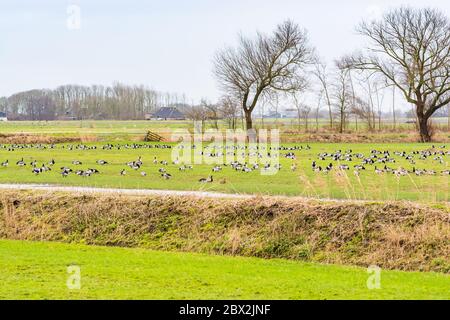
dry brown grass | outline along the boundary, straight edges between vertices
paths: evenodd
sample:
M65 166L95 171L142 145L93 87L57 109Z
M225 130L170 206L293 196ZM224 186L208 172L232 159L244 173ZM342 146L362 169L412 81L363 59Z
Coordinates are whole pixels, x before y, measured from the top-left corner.
M43 135L33 134L17 133L12 134L0 134L0 143L9 144L34 144L38 143L47 144L60 143L75 142L79 142L83 141L83 137L79 136L57 136Z
M450 272L450 208L445 206L439 208L420 204L401 202L382 203L340 202L278 198L224 199L203 199L187 197L87 195L61 193L19 192L7 191L0 196L0 237L11 239L80 242L89 244L151 248L158 250L171 250L261 257L266 258L285 258L309 261L367 266L373 264L390 269Z

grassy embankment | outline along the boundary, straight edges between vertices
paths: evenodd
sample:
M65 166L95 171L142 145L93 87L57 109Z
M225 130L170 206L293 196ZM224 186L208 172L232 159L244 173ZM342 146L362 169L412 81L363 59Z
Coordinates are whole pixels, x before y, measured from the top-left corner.
M0 195L0 238L20 240L42 240L112 246L137 247L165 251L179 251L267 258L284 258L302 261L363 266L377 265L385 269L397 269L411 271L434 271L450 273L450 208L446 205L433 206L403 202L385 203L381 202L367 203L294 200L286 198L210 199L188 197L89 195L65 193L21 192L6 191Z

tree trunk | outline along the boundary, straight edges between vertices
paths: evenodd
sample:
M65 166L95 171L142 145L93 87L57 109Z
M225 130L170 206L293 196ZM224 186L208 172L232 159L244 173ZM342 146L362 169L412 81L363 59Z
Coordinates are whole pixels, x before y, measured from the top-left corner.
M245 114L246 126L246 130L252 129L252 122L251 111L247 111L246 109Z
M420 137L422 143L432 142L431 141L431 135L429 131L428 120L430 120L423 115L418 115L418 121Z

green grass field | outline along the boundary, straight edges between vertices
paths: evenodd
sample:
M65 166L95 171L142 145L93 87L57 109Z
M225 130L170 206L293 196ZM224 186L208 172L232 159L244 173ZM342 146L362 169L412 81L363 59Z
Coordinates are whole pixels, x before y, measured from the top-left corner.
M410 273L394 271L382 271L380 279L381 288L370 290L366 287L369 275L366 270L361 268L303 263L281 260L265 260L253 258L210 256L196 254L159 252L138 249L110 248L68 244L12 241L0 240L0 263L2 272L0 274L0 299L450 299L450 276L433 273ZM69 275L67 269L71 265L80 266L81 289L68 289L66 283Z
M172 149L119 149L102 150L103 143L94 143L98 148L94 150L67 150L67 144L57 145L55 149L17 148L12 152L4 148L0 149L0 161L9 160L9 167L0 167L0 183L30 183L125 188L168 189L179 190L202 190L232 193L299 196L325 198L390 200L449 201L449 176L439 175L440 171L449 169L449 155L444 156L444 163L440 164L431 157L426 160L421 160L415 155L416 164L412 165L403 158L392 155L397 161L387 166L397 169L401 167L410 170L414 167L422 169L435 170L439 173L434 176L417 176L413 174L398 178L391 174L376 175L374 171L374 166L370 166L357 177L353 174L353 165L362 162L356 158L351 162L342 162L351 166L349 171L339 172L335 170L329 174L312 172L311 162L317 159L317 153L352 149L353 153L362 153L367 157L372 149L410 152L429 149L432 144L310 144L311 150L294 151L297 160L286 159L283 155L289 151L281 151L280 162L283 167L275 176L264 176L259 169L249 173L237 172L229 167L224 167L222 171L215 173L211 171L214 164L194 164L194 169L183 172L178 171L179 165L172 164ZM75 170L79 169L96 168L100 170L100 174L89 177L81 177L73 174L64 179L59 173L62 166L67 166ZM36 160L39 166L50 161L55 158L56 163L53 171L35 175L31 171L30 161ZM136 160L141 155L144 165L140 170L135 171L125 166L126 162ZM162 179L158 170L162 166L174 177L169 180ZM208 184L199 183L198 180L212 174L216 182ZM155 156L160 161L165 159L170 165L152 164ZM15 163L22 158L28 163L27 167L18 167ZM100 159L108 161L109 165L101 166L95 163ZM331 160L327 159L316 163L325 167ZM73 160L83 161L81 166L72 165ZM297 170L293 173L290 168L293 163L297 163ZM119 174L122 169L126 169L127 173L124 177ZM147 177L140 176L141 171L146 171ZM289 147L294 144L282 144ZM379 164L379 169L385 165ZM340 163L334 162L335 167Z

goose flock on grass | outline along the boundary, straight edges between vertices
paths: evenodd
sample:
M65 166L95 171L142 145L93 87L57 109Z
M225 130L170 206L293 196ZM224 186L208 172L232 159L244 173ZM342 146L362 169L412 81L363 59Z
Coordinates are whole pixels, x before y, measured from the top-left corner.
M450 154L445 145L439 147L433 146L425 150L405 151L371 150L368 154L358 153L351 150L328 152L320 152L311 164L312 172L326 174L333 171L343 172L353 170L353 174L358 176L363 172L373 171L376 175L392 174L398 177L412 174L418 176L450 175L450 171L447 167L447 161ZM311 146L280 146L275 148L260 146L231 145L233 146L210 145L203 148L191 145L193 152L202 157L228 159L253 159L260 160L250 162L233 160L219 165L214 165L211 169L212 174L199 179L198 183L214 183L213 174L227 169L248 174L256 170L283 169L279 163L271 164L271 158L282 157L291 161L290 170L294 173L298 168L298 153L304 150L310 150ZM74 144L64 145L24 144L0 145L0 149L11 151L29 149L49 150L58 149L84 151L101 149L105 151L112 150L172 149L172 145L162 144L135 144L106 144L100 147L81 144ZM84 163L77 159L73 159L70 167L65 166L59 167L59 173L64 179L73 174L84 177L100 174L101 170L92 167L85 169L78 169ZM31 174L38 175L52 171L58 161L53 158L46 162L40 163L34 159L27 163L23 157L15 162L16 167L31 167ZM124 167L117 173L121 176L127 176L127 170L136 171L143 177L147 177L147 173L144 169L144 157L140 156L136 159L124 163ZM168 180L173 177L169 171L169 161L153 156L152 163L161 179ZM182 164L177 157L170 162L180 172L191 171L195 169L192 165ZM99 166L109 166L110 162L103 159L97 159L94 163ZM409 170L395 164L398 160L403 160L411 166ZM440 166L443 168L439 170L425 167L431 163L436 167ZM8 159L1 162L2 167L8 167L10 163ZM176 146L181 149L187 147L182 145ZM151 170L151 165L146 167Z

